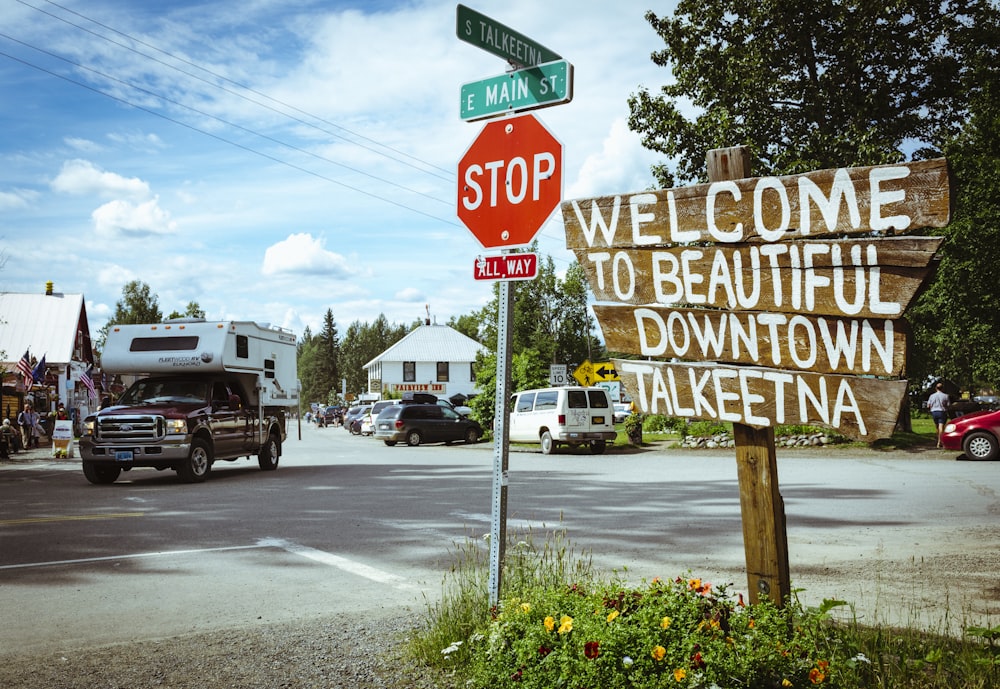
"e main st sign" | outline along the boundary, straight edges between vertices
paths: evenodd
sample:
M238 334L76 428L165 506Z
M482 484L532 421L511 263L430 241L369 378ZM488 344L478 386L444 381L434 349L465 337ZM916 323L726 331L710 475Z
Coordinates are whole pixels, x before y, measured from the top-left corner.
M833 428L848 437L869 442L891 435L905 396L906 323L900 318L927 275L941 237L896 236L921 229L945 227L950 219L949 175L945 159L891 165L816 171L799 175L728 180L682 188L569 201L562 203L567 245L577 256L598 302L595 311L610 350L671 361L613 360L627 390L643 412L738 423L759 429L784 424L815 424Z

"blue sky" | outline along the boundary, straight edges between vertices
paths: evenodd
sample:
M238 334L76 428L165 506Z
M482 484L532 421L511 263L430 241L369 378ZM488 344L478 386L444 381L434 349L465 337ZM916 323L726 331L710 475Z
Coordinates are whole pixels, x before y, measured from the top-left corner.
M473 280L473 259L484 251L455 214L457 163L484 123L464 123L459 116L460 85L504 72L502 60L455 37L456 2L225 0L210 2L122 0L1 0L0 5L0 213L0 291L41 292L49 279L59 292L84 293L93 332L104 324L129 279L149 283L165 314L196 300L212 319L263 320L301 333L307 324L315 331L330 308L342 333L352 321L372 322L381 312L393 323L408 323L430 313L439 323L479 308L490 299L490 284ZM627 97L641 86L656 90L670 75L648 58L663 45L642 16L650 3L591 0L544 3L533 0L464 3L555 50L575 66L574 100L535 113L564 144L564 199L645 189L652 181L648 166L658 161L627 128ZM539 233L540 253L553 256L560 271L573 257L566 249L558 210Z

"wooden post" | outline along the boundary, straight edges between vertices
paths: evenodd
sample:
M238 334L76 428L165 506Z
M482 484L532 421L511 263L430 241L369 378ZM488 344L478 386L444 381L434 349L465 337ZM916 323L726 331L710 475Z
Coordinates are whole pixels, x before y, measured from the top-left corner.
M779 492L774 427L759 429L735 422L734 430L746 565L750 602L757 603L763 595L781 607L791 594L786 528L783 501ZM741 179L751 176L749 152L745 146L710 150L707 156L707 169L710 182Z

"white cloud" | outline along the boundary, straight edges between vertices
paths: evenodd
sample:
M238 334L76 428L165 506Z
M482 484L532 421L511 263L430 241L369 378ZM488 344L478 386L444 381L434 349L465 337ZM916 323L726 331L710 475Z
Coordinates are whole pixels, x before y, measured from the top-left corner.
M0 191L0 210L27 208L39 197L38 193L32 190L24 189L16 189L10 192L6 192Z
M92 140L78 137L65 137L64 142L67 146L75 150L86 153L92 153L100 151L102 147Z
M343 256L325 249L325 238L314 238L310 233L297 233L267 248L265 252L262 270L263 275L299 274L310 275L321 275L338 278L354 276L359 271Z
M395 293L395 299L406 302L411 302L426 301L426 298L423 292L413 287L407 287Z
M612 123L599 151L588 156L582 164L576 181L567 188L566 199L639 191L648 187L651 183L650 165L657 160L657 155L641 147L636 134L628 129L625 118L617 118Z
M157 197L136 205L128 201L117 200L106 203L91 213L97 235L108 238L121 236L134 237L142 237L171 234L176 230L176 225L168 212L159 207Z
M104 171L87 160L75 159L64 163L59 175L51 182L51 186L55 191L74 195L95 194L106 198L123 196L136 199L144 199L149 197L150 189L147 183L137 178L127 178L115 173Z

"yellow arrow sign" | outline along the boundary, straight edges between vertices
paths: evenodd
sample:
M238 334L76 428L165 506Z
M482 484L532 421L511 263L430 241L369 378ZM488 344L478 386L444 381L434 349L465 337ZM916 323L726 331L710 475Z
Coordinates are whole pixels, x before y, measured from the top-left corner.
M593 370L593 379L596 381L619 381L620 379L619 375L612 361L603 363L592 364Z

